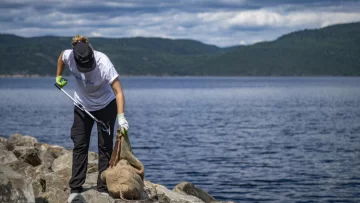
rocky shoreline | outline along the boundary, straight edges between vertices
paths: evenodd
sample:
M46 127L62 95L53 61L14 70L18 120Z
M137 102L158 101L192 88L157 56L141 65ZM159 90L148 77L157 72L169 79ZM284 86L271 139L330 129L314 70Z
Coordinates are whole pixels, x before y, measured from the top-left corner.
M20 203L66 203L70 190L68 185L71 175L72 152L60 146L39 143L36 138L19 134L13 134L7 139L0 136L0 202L5 203L15 202ZM188 182L181 182L171 190L161 185L153 183L148 180L144 180L145 188L141 200L134 201L114 199L112 197L103 195L96 191L96 185L98 174L97 166L98 162L98 155L94 152L89 152L87 177L84 186L84 192L79 196L74 199L74 203L107 203L140 202L179 203L197 203L220 202L203 190Z

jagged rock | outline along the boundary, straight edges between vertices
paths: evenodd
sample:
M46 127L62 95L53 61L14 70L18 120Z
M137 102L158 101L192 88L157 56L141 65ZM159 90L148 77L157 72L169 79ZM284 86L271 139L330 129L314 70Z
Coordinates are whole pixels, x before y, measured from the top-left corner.
M73 199L72 203L104 203L115 203L115 201L112 197L108 196L106 196L97 191L92 189L85 192L81 193L82 194L77 196Z
M33 189L35 198L36 197L37 197L43 192L45 192L45 174L49 173L50 172L45 166L41 165L34 167L27 163L20 160L19 160L6 165L15 171L22 175L27 181L31 182Z
M6 143L7 141L7 139L1 136L0 137L0 143Z
M57 145L51 145L44 143L37 143L34 145L42 151L50 151L52 156L56 159L57 158L69 152L71 152L62 147Z
M41 194L41 196L36 197L36 203L67 203L67 199L69 195L70 194L58 188L51 188L50 190L45 192L46 193Z
M41 164L46 168L50 170L51 170L52 164L55 159L50 150L42 150L38 152L38 156L41 161Z
M168 189L165 187L161 185L155 184L153 184L156 189L159 200L160 203L205 203L202 200L194 196L181 194Z
M7 142L6 139L4 138L2 139L5 139L5 140L1 141L0 142L0 150L5 150L12 151L14 148L16 146L12 144Z
M9 151L13 151L15 147L15 145L11 143L5 143L5 148Z
M37 166L41 164L42 163L41 160L38 155L39 151L39 149L34 147L28 146L16 146L13 152L18 159L23 160L33 166Z
M17 161L7 164L7 166L11 168L15 171L20 174L24 177L31 177L34 172L34 170L32 166L28 163L21 160L17 160Z
M32 184L33 189L35 198L39 197L45 193L46 191L46 184L45 175L39 175L37 176L33 179Z
M41 143L39 142L34 144L35 147L40 149L41 151L45 151L49 149L51 145L50 145L46 143Z
M37 143L37 139L33 137L29 136L24 136L20 134L14 134L10 136L9 137L7 140L8 143L11 143L17 146L33 146Z
M156 190L156 189L150 181L144 180L144 191L142 199L145 199L151 201L158 201L158 196Z
M221 201L213 201L209 203L234 203L236 202L228 201L227 202Z
M91 173L98 172L98 158L99 158L97 154L94 152L89 152L88 159L88 168L87 173Z
M44 177L46 184L45 190L46 192L54 188L57 188L62 190L63 191L69 191L69 181L71 178L71 169L69 168L64 168L64 169L54 172L43 175L46 177Z
M50 150L52 154L55 159L65 154L70 152L71 151L67 150L64 148L60 146L56 145L51 145L49 149Z
M18 160L16 156L15 156L13 152L7 150L5 146L1 142L0 144L0 164L4 165L7 164L14 162Z
M31 183L25 179L18 173L13 170L9 167L4 165L0 165L0 201L3 203L17 202L20 203L31 203L35 202L35 200Z
M7 150L4 144L5 143L0 142L0 150Z
M98 178L98 172L94 172L96 173L88 173L86 177L86 180L83 186L84 189L96 189L97 182Z
M72 168L72 152L69 152L61 156L54 160L51 167L53 171L59 171L66 168ZM88 169L90 169L91 169L91 173L92 172L96 172L97 170L98 160L98 156L97 154L93 152L89 152L88 155ZM97 169L92 169L90 168L96 168Z
M191 195L197 197L207 203L212 202L217 200L205 191L194 186L192 183L188 182L183 182L181 183L180 183L174 187L173 191L183 194Z

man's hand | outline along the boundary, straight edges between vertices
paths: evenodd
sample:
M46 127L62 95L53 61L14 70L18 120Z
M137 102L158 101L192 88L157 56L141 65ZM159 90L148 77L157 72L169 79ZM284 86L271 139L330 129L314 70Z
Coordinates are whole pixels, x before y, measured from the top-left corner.
M125 132L122 133L126 133L128 130L129 126L127 121L124 115L124 113L119 114L117 115L118 123L118 129L122 131L124 130Z
M67 80L61 76L57 76L56 79L56 83L62 88L67 84Z

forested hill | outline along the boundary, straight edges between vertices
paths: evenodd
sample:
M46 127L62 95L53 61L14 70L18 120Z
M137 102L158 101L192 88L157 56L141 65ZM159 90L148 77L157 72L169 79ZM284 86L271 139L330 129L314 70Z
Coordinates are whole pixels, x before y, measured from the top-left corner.
M241 46L222 48L192 40L174 40L158 38L122 38L118 39L100 38L90 38L90 42L94 48L107 54L114 64L120 74L133 75L225 75L233 76L238 75L338 75L360 75L360 23L350 23L337 25L315 30L305 30L288 34L270 42L263 42L248 46ZM25 38L12 35L0 34L0 75L26 74L55 75L57 58L62 50L71 48L71 37L41 37Z
M360 75L360 23L345 24L330 26L322 29L312 30L305 30L292 33L283 36L272 42L264 42L245 47L233 48L231 52L213 57L202 64L200 73L212 75L330 75L341 76Z

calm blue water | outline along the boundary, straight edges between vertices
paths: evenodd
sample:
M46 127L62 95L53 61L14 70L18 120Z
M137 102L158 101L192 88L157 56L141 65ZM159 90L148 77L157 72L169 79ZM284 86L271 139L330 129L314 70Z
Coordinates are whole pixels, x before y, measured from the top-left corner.
M360 202L360 78L306 78L286 77L282 78L254 77L215 78L207 77L202 78L190 77L179 78L165 77L126 77L121 79L126 99L126 116L130 125L130 139L136 156L144 163L146 178L152 182L162 184L171 189L180 181L189 181L206 190L219 200L232 200L236 202ZM39 141L61 145L71 149L70 129L73 117L72 102L53 86L54 78L6 79L0 77L0 134L6 137L14 133L21 133L36 137ZM91 143L91 151L97 151L97 135L94 127ZM72 93L74 81L70 80L66 90Z

